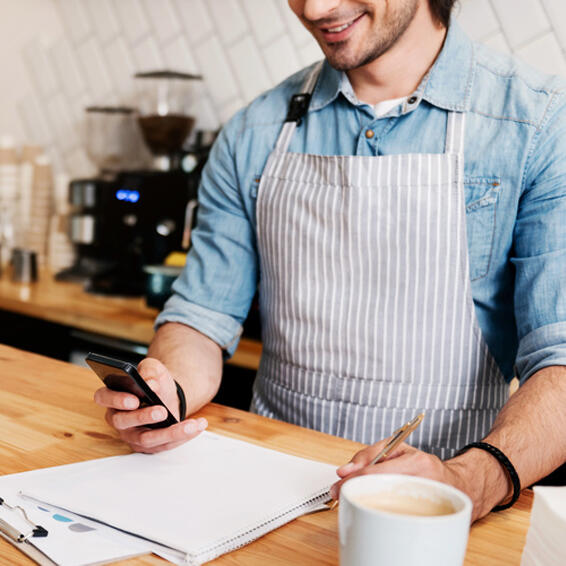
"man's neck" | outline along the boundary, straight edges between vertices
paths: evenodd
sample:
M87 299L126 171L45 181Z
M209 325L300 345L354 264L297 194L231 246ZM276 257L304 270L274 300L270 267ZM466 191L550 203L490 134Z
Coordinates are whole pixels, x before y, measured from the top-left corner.
M361 67L346 72L359 101L373 105L381 101L405 97L414 91L433 64L441 51L446 35L447 30L433 19L428 9L419 9L410 25L402 36L388 51L373 61Z

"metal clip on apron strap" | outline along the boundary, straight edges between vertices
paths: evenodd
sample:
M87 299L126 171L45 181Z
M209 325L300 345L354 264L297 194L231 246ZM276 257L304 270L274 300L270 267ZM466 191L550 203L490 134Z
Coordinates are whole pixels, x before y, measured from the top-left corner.
M287 116L284 122L295 122L298 127L300 124L302 119L307 113L311 99L311 95L315 87L324 62L324 59L315 64L308 73L302 86L302 92L298 94L293 95L290 102Z
M311 95L316 84L323 62L322 60L312 68L308 74L301 88L302 92L298 94L293 95L290 102L287 115L281 131L277 139L274 151L277 155L287 152L289 145L296 127L300 125L302 119L307 113L311 99ZM265 170L269 171L269 165L267 165Z
M302 93L293 95L290 102L288 112L286 117L285 122L296 122L296 125L299 126L303 117L307 113L311 98L311 93Z

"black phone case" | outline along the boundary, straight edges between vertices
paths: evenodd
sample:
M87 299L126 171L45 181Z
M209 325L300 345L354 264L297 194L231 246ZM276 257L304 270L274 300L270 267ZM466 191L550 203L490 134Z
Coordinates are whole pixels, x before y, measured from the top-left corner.
M149 387L133 365L127 362L98 354L94 353L89 353L84 360L110 390L131 393L140 399L140 407L147 406L160 405L166 408L167 412L167 418L161 422L144 425L149 428L164 428L179 422L170 411L169 409L154 391Z

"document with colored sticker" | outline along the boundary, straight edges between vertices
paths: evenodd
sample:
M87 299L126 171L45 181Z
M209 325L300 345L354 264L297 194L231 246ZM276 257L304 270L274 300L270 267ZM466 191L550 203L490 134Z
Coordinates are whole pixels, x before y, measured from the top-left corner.
M150 553L151 549L140 540L122 534L110 528L88 522L70 513L62 513L52 507L38 504L21 496L17 491L18 477L22 474L0 477L2 498L7 505L0 505L0 525L9 526L9 529L0 529L0 536L9 542L41 566L85 566L95 564L102 564ZM46 531L46 536L32 536L29 523L40 526Z

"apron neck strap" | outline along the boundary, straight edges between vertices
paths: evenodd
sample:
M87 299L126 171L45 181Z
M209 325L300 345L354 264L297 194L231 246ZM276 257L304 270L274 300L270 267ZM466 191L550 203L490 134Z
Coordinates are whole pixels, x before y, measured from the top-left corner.
M462 154L464 150L465 118L465 113L461 112L454 112L452 111L448 113L447 121L445 153L451 153Z
M287 150L296 127L297 127L308 110L311 95L316 85L324 60L315 64L308 74L301 88L301 93L293 95L289 107L288 113L283 127L280 133L275 146L275 150L284 154Z
M323 65L324 59L315 64L306 78L303 84L302 88L302 92L312 94L316 85L317 81Z

